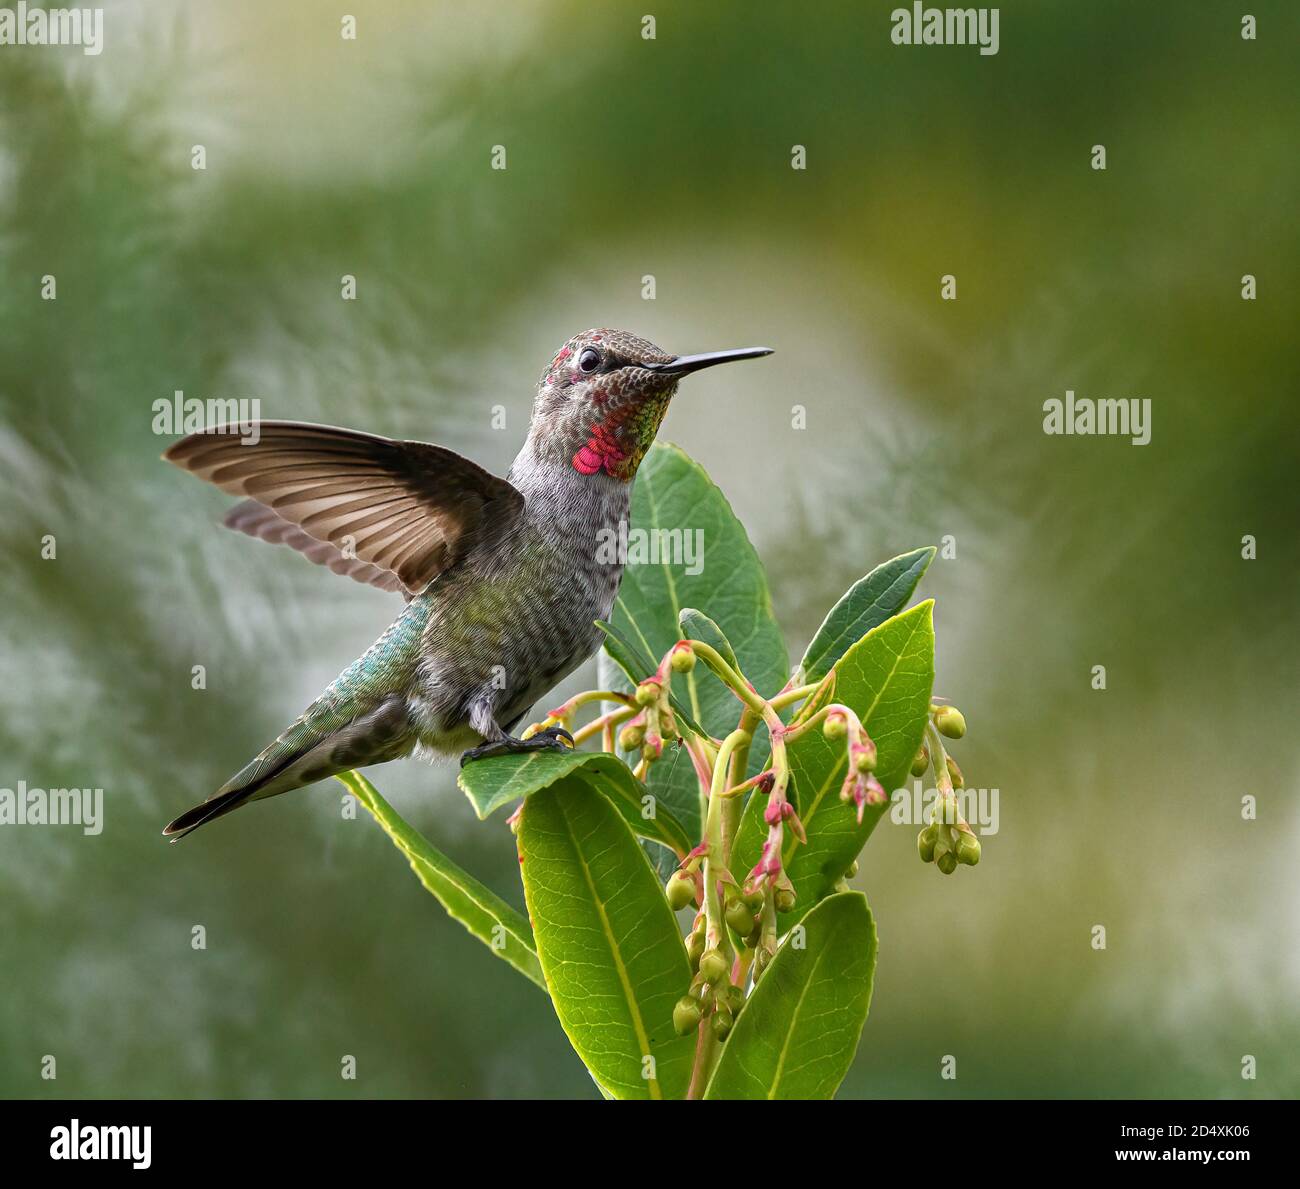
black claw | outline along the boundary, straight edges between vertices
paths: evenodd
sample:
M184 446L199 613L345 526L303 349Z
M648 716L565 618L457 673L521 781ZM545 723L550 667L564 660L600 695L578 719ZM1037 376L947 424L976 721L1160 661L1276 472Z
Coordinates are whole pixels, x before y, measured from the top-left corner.
M566 751L575 746L573 736L564 728L557 725L545 729L527 739L518 739L508 735L501 739L465 751L460 758L461 767L472 761L507 754L519 754L533 751L546 750Z

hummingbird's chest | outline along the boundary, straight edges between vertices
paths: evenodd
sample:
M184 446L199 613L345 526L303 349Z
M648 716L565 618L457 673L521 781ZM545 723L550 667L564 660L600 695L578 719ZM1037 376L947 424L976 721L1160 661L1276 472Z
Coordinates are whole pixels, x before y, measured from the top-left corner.
M594 651L602 636L592 620L609 619L621 582L627 552L619 546L626 541L630 486L624 483L579 477L558 497L530 505L522 528L521 566L517 575L523 589L530 590L531 575L538 575L536 597L549 604L549 611L536 606L537 616L552 623L557 639L581 654L572 663L576 664Z

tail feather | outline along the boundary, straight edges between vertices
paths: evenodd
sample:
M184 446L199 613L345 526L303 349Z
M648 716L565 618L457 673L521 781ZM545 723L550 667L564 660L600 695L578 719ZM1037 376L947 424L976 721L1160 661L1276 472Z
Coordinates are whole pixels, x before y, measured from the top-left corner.
M321 699L280 737L203 802L186 811L165 827L162 833L174 843L205 823L223 816L249 802L296 789L359 766L386 761L408 753L413 745L404 698L391 696L353 717L338 713L327 699Z
M264 762L273 751L282 747L281 741L276 742L209 798L177 817L164 828L163 834L175 843L198 827L235 810L260 794L272 795L264 791L270 783L310 749L312 744L284 756L279 763L268 766Z
M251 794L248 790L234 790L224 793L214 794L211 798L193 807L173 820L164 829L162 833L175 843L200 826L232 811L248 800Z

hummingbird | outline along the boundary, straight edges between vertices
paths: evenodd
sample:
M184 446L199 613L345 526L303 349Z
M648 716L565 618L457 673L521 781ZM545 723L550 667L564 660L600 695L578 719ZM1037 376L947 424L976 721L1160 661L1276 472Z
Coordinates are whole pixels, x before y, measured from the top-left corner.
M539 378L526 441L503 479L445 447L308 423L264 421L241 437L221 425L190 434L166 449L162 458L240 498L222 523L262 541L284 544L338 574L406 596L405 608L369 649L342 672L292 725L206 800L177 817L162 832L173 841L243 805L312 784L344 771L409 756L461 756L461 765L488 756L573 746L572 735L557 726L522 740L514 734L533 703L596 651L602 636L594 621L609 618L621 581L623 564L597 546L628 517L632 484L683 376L712 366L771 354L765 347L676 356L627 331L593 328L566 341Z

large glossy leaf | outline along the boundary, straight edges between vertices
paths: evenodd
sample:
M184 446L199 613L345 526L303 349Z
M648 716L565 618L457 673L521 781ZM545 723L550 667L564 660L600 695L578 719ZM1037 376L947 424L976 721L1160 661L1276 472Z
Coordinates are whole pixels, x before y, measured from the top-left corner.
M845 892L824 899L801 920L803 949L788 938L752 992L734 1027L704 1095L710 1099L828 1099L833 1096L853 1060L870 1003L877 947L874 923L865 898L858 892Z
M525 802L518 829L522 879L546 982L563 1028L597 1084L608 1094L620 1098L679 1098L685 1095L694 1053L694 1038L676 1036L672 1019L674 1004L688 990L690 972L681 935L658 881L636 839L610 803L583 781L569 777L535 793Z
M336 777L371 814L406 858L424 887L436 897L450 915L500 957L545 990L545 982L528 921L493 892L446 857L408 824L360 773L355 771L341 774Z
M801 684L819 681L829 671L848 648L872 629L903 610L935 555L935 547L924 547L896 557L878 566L852 586L833 607L810 643L798 668Z
M844 654L836 664L835 700L855 710L878 749L877 776L888 794L901 785L920 744L928 710L934 674L933 602L928 600L874 628ZM867 807L861 824L857 823L855 806L839 801L839 792L848 770L844 742L829 742L816 730L798 739L789 749L796 805L808 836L807 845L800 845L787 830L784 861L797 893L796 913L801 913L826 896L848 868L889 806ZM765 834L762 798L751 798L737 835L733 868L738 876L756 864Z
M655 662L681 637L679 618L685 608L698 608L709 616L730 643L746 676L760 693L770 697L786 683L789 658L772 610L765 574L747 535L723 495L699 465L677 447L658 442L646 456L635 480L631 513L631 530L667 534L661 541L690 543L692 552L663 550L658 564L629 562L612 617L613 628ZM672 686L691 717L717 738L727 735L737 724L741 707L735 697L700 664L691 675L675 675ZM676 763L660 762L651 769L650 789L667 804L693 837L699 837L699 787L689 757L682 754ZM629 687L602 656L601 679ZM755 758L763 754L764 741L755 739Z
M647 807L646 797L653 795L618 758L605 753L575 751L542 751L493 757L468 763L459 771L458 782L482 820L502 806L518 800L567 777L584 780L609 800L637 834L669 846L681 855L694 845L669 807L659 804L657 799Z

